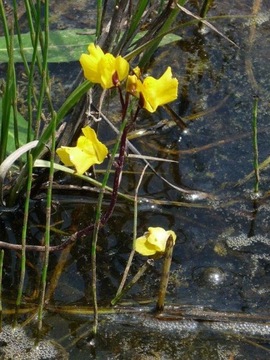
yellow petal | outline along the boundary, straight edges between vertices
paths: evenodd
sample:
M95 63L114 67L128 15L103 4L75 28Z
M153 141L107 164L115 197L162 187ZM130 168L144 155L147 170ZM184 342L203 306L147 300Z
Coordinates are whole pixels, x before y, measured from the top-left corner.
M95 154L96 160L95 164L99 164L103 162L105 158L108 154L108 150L106 146L101 142L99 141L95 132L91 127L87 126L81 130L86 138L87 138L89 142L85 142L85 151L90 153L91 154ZM88 143L90 142L91 144ZM92 149L93 146L93 151Z
M118 86L119 83L127 77L129 70L129 63L119 55L116 59L112 54L108 53L104 54L101 48L92 43L88 46L89 55L85 54L81 55L80 60L81 65L83 69L85 78L94 83L100 84L104 89L108 89L115 86Z
M67 166L73 166L76 168L76 172L77 174L81 175L86 171L94 164L93 162L93 158L89 157L87 154L77 147L62 147L58 149L57 148L57 153L63 163Z
M140 80L138 79L136 75L129 75L127 79L126 86L126 91L137 97L139 97L141 92L142 84Z
M104 54L100 47L95 45L94 43L91 43L88 48L89 54L82 54L80 58L80 62L83 69L85 78L94 83L100 83L100 74L98 70L98 65Z
M101 81L100 83L103 88L106 89L110 88L114 86L113 81L113 76L116 71L115 61L115 57L112 54L106 53L99 62L98 66L98 70L100 74Z
M88 80L94 83L100 83L100 74L98 70L98 61L94 58L89 55L85 54L82 54L80 58L80 62L84 72L84 77Z
M86 172L89 168L95 164L95 157L90 156L79 148L75 147L74 148L70 148L69 153L70 159L76 169L76 173L79 175L81 175Z
M168 239L170 235L171 237L172 235L173 240L173 244L175 244L176 239L176 235L174 231L170 230L167 231L168 235Z
M117 56L115 60L115 66L118 78L118 79L120 82L125 79L128 75L129 71L129 63L121 56Z
M169 66L164 74L158 79L156 79L150 76L146 77L143 82L142 87L142 95L144 99L144 108L151 112L156 111L157 107L168 103L175 100L178 94L178 81L176 78L172 78L171 68Z
M66 166L73 166L73 164L70 160L69 153L68 151L69 147L62 146L62 147L57 149L56 152L58 156L59 156L61 160L64 164Z
M177 79L172 77L171 67L168 67L164 74L158 79L157 88L157 90L159 105L163 105L168 103L177 99L178 93L178 81Z
M164 252L166 247L167 240L169 236L166 230L160 227L149 227L148 230L149 234L147 238L148 243L156 247L156 251L160 252Z
M171 230L166 231L166 230L160 227L149 227L147 232L142 236L136 239L134 247L136 251L143 255L148 256L155 255L153 254L160 253L164 253L166 249L166 245L168 240L170 236L172 236L174 245L176 238L176 234Z
M99 46L94 44L95 43L90 43L88 47L89 54L92 56L98 61L104 56L104 52L102 50Z
M144 236L137 238L135 241L135 251L136 251L142 255L146 256L150 256L155 254L157 252L156 247L147 242L147 240L146 236Z
M67 147L63 146L56 151L62 162L67 166L75 166L77 174L81 175L91 167L95 164L99 164L103 162L108 153L108 150L106 146L98 140L96 134L94 130L88 126L82 129L83 135L78 138L77 143L75 147Z
M136 67L132 70L135 75L136 75L139 80L141 76L141 71L139 67L138 66Z
M89 54L82 54L80 58L80 62L83 69L85 78L94 83L100 83L101 81L101 76L98 66L100 61L104 56L104 54L101 48L93 43L91 43L88 47Z

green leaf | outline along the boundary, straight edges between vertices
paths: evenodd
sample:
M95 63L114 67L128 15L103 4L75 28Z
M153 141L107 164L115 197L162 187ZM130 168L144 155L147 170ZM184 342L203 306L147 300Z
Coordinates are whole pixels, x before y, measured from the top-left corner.
M63 62L78 61L81 54L86 52L89 44L94 41L95 37L89 34L89 30L77 29L71 29L67 30L63 30L51 31L49 34L48 62L53 63ZM33 49L30 34L31 33L21 34L22 38L23 50L26 58L29 63L32 59ZM7 62L8 58L5 41L5 37L0 37L0 62ZM14 62L22 62L20 50L16 36L14 38ZM41 51L39 46L38 48L39 52Z
M181 40L181 36L171 33L169 33L165 35L164 36L160 42L159 47L164 46L171 43ZM134 50L134 49L136 46L136 42L144 36L147 32L148 31L141 31L135 36L133 41L129 50ZM153 40L155 39L150 39Z
M18 131L19 145L21 146L27 143L28 124L24 117L18 113L17 115ZM6 152L8 156L10 154L16 150L15 142L14 129L14 123L13 110L11 110L10 117L8 132L8 139ZM0 119L2 119L2 100L0 97Z
M171 33L166 35L165 35L161 41L159 45L160 46L164 46L173 42L175 42L181 40L182 37L178 35Z
M92 31L81 29L70 29L66 30L62 30L50 31L49 36L48 63L57 63L74 61L78 61L82 53L86 53L88 45L96 39ZM32 58L33 49L31 41L30 33L22 34L23 50L27 61L30 62ZM8 58L5 39L4 37L0 37L0 62L7 62ZM163 46L167 44L181 39L180 36L172 34L166 34L162 40L160 46ZM15 35L14 40L14 62L22 62L20 51L17 39ZM143 36L146 32L140 32L133 40L137 40ZM39 46L38 50L41 51Z

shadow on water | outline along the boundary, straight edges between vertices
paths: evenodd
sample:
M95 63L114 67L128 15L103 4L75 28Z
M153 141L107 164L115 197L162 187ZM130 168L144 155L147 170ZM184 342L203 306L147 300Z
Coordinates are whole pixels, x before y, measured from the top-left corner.
M269 235L269 171L267 167L261 169L259 196L254 195L254 176L247 176L253 172L252 113L255 95L259 98L258 119L258 138L260 163L269 157L269 106L270 94L269 29L270 6L262 3L259 13L252 19L252 1L230 3L215 1L207 16L221 16L213 21L214 25L239 46L234 46L218 35L204 27L199 31L195 25L181 31L182 40L159 50L151 66L151 71L158 77L169 64L179 80L179 100L172 105L174 111L184 118L188 126L186 132L179 129L162 108L154 118L145 113L138 123L138 129L149 130L160 120L166 124L131 141L144 154L178 161L177 163L153 162L156 170L172 183L208 193L209 198L201 200L190 198L170 187L150 171L146 171L139 194L138 217L138 233L142 234L150 226L161 226L175 231L178 237L175 247L166 303L178 306L177 311L168 307L163 316L154 316L151 310L157 296L161 266L158 261L127 294L119 311L107 307L116 292L132 246L133 218L133 204L120 198L112 219L100 232L98 247L98 296L106 314L101 314L99 335L94 342L89 333L91 318L91 236L79 241L60 254L52 254L50 260L47 309L44 319L44 336L58 342L66 349L71 359L251 359L266 359L269 355L269 280L270 276ZM54 189L52 243L58 244L66 235L84 227L93 219L97 194L80 182L75 190L63 186L75 182L71 176L57 181L63 187ZM41 254L29 253L27 257L27 277L24 290L25 307L19 317L24 321L31 317L38 301L37 294L42 258ZM3 300L6 310L12 312L20 270L20 254L6 252L3 279ZM28 238L30 243L42 242L45 219L45 190L32 199ZM19 210L14 218L14 213L1 213L1 241L19 243L23 215ZM141 161L128 158L120 191L133 195L144 165ZM131 269L132 277L145 260L136 254ZM101 124L101 136L109 142L111 137L105 124ZM51 71L56 77L62 65L53 65ZM66 65L69 71L79 70L78 65ZM63 350L63 357L68 356Z

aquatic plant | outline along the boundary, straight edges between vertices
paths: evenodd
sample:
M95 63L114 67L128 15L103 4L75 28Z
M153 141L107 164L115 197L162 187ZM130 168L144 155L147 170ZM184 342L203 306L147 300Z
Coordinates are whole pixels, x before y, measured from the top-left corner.
M176 336L178 351L180 341L192 349L196 344L196 329L205 334L205 326L214 333L216 324L228 332L232 325L238 334L254 334L253 325L258 319L247 314L231 314L197 308L192 311L189 306L164 306L165 301L186 301L188 297L197 301L220 290L225 301L235 289L229 281L229 291L224 287L230 279L226 271L214 265L209 273L198 266L203 250L208 263L214 259L214 252L237 273L245 273L238 265L240 246L247 247L246 238L235 238L235 247L230 247L228 233L220 235L220 225L229 210L232 218L248 215L252 220L248 245L260 240L266 247L268 239L253 236L257 211L269 194L249 208L246 192L244 206L237 210L240 194L239 186L255 175L254 191L258 200L266 178L259 179L260 172L269 165L269 159L259 164L260 134L257 121L261 122L261 93L256 87L251 63L247 68L254 87L253 124L254 171L240 182L231 199L219 197L225 179L218 179L219 167L218 156L220 147L250 136L248 132L231 135L241 125L231 122L230 116L215 118L218 108L225 107L232 91L240 106L239 90L231 87L227 82L241 57L240 49L237 60L234 55L235 43L230 39L223 59L212 69L220 49L210 47L211 31L215 31L216 40L228 42L228 38L208 22L230 19L229 29L235 20L255 22L259 1L255 0L251 15L243 16L240 11L234 16L205 17L213 1L190 2L187 8L183 7L185 1L97 1L96 29L49 29L49 1L27 1L20 2L13 1L12 12L7 12L8 2L1 1L1 17L4 36L0 37L0 61L7 63L5 79L0 85L1 138L0 143L0 213L6 226L0 241L0 294L0 310L2 315L12 316L13 325L31 323L38 341L51 328L56 333L59 318L78 319L69 328L68 336L61 340L69 350L84 340L88 359L90 348L96 345L91 335L105 334L107 342L108 329L100 319L109 314L110 326L116 328L124 320L124 335L134 319L139 332L144 327L142 343L145 339L149 350L149 329L155 327L152 340L169 337L168 348L172 349L173 341L167 330ZM247 290L248 300L242 290L240 295L250 307L255 291L262 299L267 293L262 285L263 261L269 261L267 254L254 254L252 274L246 277L246 284L260 273L258 287L252 286ZM67 90L51 76L50 63L60 63L58 69L63 70L69 61L77 61L70 65L77 78ZM180 56L172 62L159 47L176 40ZM213 137L226 125L230 126L230 138L209 142L209 128ZM20 28L19 6L25 7L28 34ZM211 229L204 225L210 211L215 211ZM166 105L178 99L178 83L175 72L180 75L179 100L170 107ZM256 331L264 335L269 329L262 323ZM221 82L227 85L224 93L215 93ZM236 326L237 320L245 318L251 322ZM112 334L113 343L125 348L125 340L118 344ZM114 4L106 18L106 4ZM248 43L254 42L255 24ZM251 252L244 251L243 262L249 258ZM214 122L211 126L206 122L212 113ZM223 153L223 160L233 156L228 152ZM182 30L187 26L193 26L193 32ZM235 41L237 32L227 32ZM203 154L213 148L213 157ZM215 187L208 183L207 178L215 180ZM174 255L173 270L170 274L173 251ZM199 191L196 187L206 189L211 193ZM107 18L112 20L105 26L103 21ZM187 131L187 121L194 121ZM196 298L193 291L198 281ZM236 157L229 163L236 166ZM62 2L50 2L53 7ZM238 289L233 304L237 303ZM253 58L250 53L246 64ZM178 111L186 117L180 119ZM238 260L232 257L237 251ZM234 317L234 324L227 322ZM191 341L186 337L192 332ZM191 263L196 265L194 272ZM231 352L224 357L233 356Z
M172 7L173 0L155 5L160 23L140 35L140 25L146 13L153 10L146 1L140 1L135 5L134 12L126 12L127 1L120 1L113 13L111 27L107 37L96 44L92 41L101 36L103 3L97 0L97 10L96 37L92 36L87 55L83 50L79 59L85 79L81 78L61 104L55 105L52 93L52 82L48 68L50 57L64 62L67 58L63 54L52 55L51 50L57 48L51 41L62 43L56 33L49 30L49 3L38 0L35 4L31 1L25 1L25 10L30 30L29 34L23 34L19 24L17 3L13 2L13 11L16 36L13 31L13 22L9 23L4 3L1 1L1 17L4 27L4 39L7 51L6 60L8 64L7 77L3 96L1 100L2 110L0 159L0 195L2 208L11 209L24 196L24 216L21 240L21 244L11 244L1 241L2 249L21 250L21 270L16 305L18 309L22 305L26 270L26 251L35 251L43 253L38 312L38 329L42 330L43 312L47 300L48 270L51 252L65 250L76 241L92 233L91 258L93 304L95 313L94 332L96 332L98 317L98 302L96 289L98 264L96 258L99 231L108 221L113 213L119 195L134 202L133 198L128 195L119 193L126 153L128 133L133 129L140 113L144 109L152 113L162 106L177 99L178 81L173 77L170 66L159 79L149 76L143 78L137 66L131 74L133 66L129 63L141 54L140 66L145 68L151 57L162 41L171 31L171 26L180 10ZM51 219L55 171L64 171L93 184L99 188L95 219L86 227L68 236L58 245L51 245L52 224ZM82 126L82 118L68 120L72 127L71 139L76 141L76 146L70 146L71 141L59 140L68 133L68 123L65 119L69 112L85 100L85 96L95 84L100 85L102 90L117 89L119 96L121 122L116 132L115 145L109 150L99 139L97 132L90 126ZM28 229L31 193L35 183L35 167L49 168L46 201L46 216L43 245L28 243ZM21 119L18 113L18 97L15 61L22 61L27 79L25 118ZM88 171L92 166L102 164L107 157L102 181L98 181L89 176ZM129 27L123 32L123 27L117 19L123 12L129 23ZM109 191L111 195L109 207L103 212L103 203L105 191ZM100 97L98 116L102 113L104 92ZM9 132L14 132L14 146L10 146ZM9 173L12 184L8 191L5 184ZM108 183L113 173L113 185L109 188ZM75 129L80 129L83 134L77 137ZM21 161L13 173L13 166L18 163L19 156ZM64 166L56 162L57 154ZM19 133L19 124L24 133ZM167 42L180 38L176 36ZM72 46L67 43L66 50ZM69 58L75 56L69 52ZM74 167L75 171L68 169ZM149 163L149 168L154 169ZM91 112L91 101L89 107Z

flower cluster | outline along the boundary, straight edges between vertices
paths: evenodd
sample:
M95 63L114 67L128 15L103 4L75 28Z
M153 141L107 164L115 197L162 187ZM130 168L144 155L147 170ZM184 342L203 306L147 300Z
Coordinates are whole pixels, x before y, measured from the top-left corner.
M143 236L140 237L135 240L135 250L142 255L146 256L150 256L154 255L158 253L164 253L166 248L167 240L168 240L170 236L172 236L174 245L176 238L176 234L171 230L166 230L160 227L149 227L147 232L145 232Z
M140 70L137 66L129 75L130 69L128 62L121 56L116 57L109 53L104 53L100 47L92 43L88 47L89 54L82 54L80 58L80 62L83 69L85 78L93 83L100 84L103 89L109 89L115 87L119 87L122 81L126 80L126 91L139 99L139 105L151 113L155 112L159 106L164 105L176 99L178 92L178 80L172 76L171 68L169 66L160 78L156 79L152 76L148 76L142 79ZM98 140L95 131L87 125L82 130L83 135L78 138L76 146L72 147L63 146L56 151L62 162L67 166L74 166L78 175L82 175L86 171L95 164L101 164L108 154L108 150L106 146ZM145 256L152 256L156 254L162 254L165 252L168 239L171 237L174 245L176 238L176 234L171 230L166 230L160 227L149 227L147 232L142 236L135 240L134 247L137 252Z
M148 76L142 81L140 71L138 67L133 70L134 75L128 75L129 71L129 64L123 57L119 56L115 57L109 53L104 54L100 47L92 43L88 47L89 54L82 54L80 60L84 73L85 78L94 83L100 84L105 90L119 85L121 81L127 79L126 86L126 90L133 95L139 98L142 98L142 107L151 112L155 112L158 106L163 105L175 100L177 98L178 90L178 80L172 77L171 67L168 67L164 74L158 79Z
M126 88L127 92L140 99L141 106L150 112L155 112L158 106L166 104L176 99L178 91L178 80L172 77L170 66L158 80L151 76L147 76L142 81L140 71L138 67L133 70L133 74L129 75L130 68L128 62L121 56L116 57L109 53L104 53L102 49L93 43L88 46L88 54L82 54L80 58L80 62L83 69L85 78L91 82L101 85L103 89L107 89L119 86L123 80L126 80ZM84 136L80 136L75 147L69 147L63 146L57 150L57 153L63 163L67 166L74 166L77 174L82 174L95 164L99 164L103 162L108 153L106 146L99 141L94 131L89 126L82 129Z

